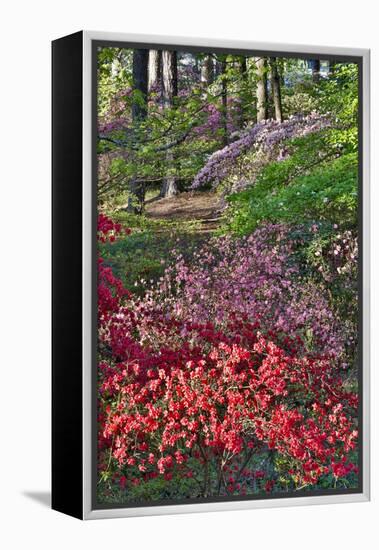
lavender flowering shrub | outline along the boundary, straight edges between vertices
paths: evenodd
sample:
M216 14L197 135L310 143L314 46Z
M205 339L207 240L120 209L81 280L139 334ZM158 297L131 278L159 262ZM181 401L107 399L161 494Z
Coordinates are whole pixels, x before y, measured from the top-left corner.
M205 165L196 176L192 184L192 188L196 189L208 184L215 188L228 177L233 175L236 168L236 162L243 155L252 150L260 161L263 157L265 161L286 159L286 148L285 143L288 139L305 136L319 131L330 126L328 116L312 113L306 116L293 116L281 123L273 120L266 120L254 125L239 139L212 154ZM253 182L244 178L242 171L241 177L235 179L230 187L229 192L234 192L242 190Z

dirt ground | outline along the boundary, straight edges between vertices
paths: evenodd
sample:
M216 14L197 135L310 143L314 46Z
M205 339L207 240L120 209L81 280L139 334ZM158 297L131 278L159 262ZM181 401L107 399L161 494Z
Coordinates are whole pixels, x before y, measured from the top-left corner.
M173 197L160 199L156 198L149 201L146 205L146 211L147 217L158 219L178 220L189 221L196 220L200 221L205 220L211 220L219 218L221 207L220 199L215 193L209 192L197 192L183 192Z

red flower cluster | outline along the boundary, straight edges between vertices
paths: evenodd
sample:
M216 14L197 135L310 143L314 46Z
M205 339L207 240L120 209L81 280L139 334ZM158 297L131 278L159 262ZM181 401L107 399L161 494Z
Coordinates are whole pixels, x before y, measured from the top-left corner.
M99 241L104 242L108 241L113 242L117 239L115 238L122 233L122 225L113 221L112 219L100 213L98 216L97 232ZM127 227L125 230L125 234L130 234L131 230Z

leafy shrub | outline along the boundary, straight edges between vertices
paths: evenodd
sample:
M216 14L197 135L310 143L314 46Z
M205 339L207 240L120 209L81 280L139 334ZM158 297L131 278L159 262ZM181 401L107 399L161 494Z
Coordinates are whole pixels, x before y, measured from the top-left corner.
M303 175L295 176L296 171L300 165L297 156L281 163L273 163L262 171L255 185L244 191L229 197L231 207L228 213L228 226L231 230L240 234L248 234L262 222L267 221L274 223L281 222L295 223L315 220L334 222L340 224L355 224L357 216L358 184L358 171L356 155L352 153L333 160L315 167Z
M283 95L282 102L283 111L286 116L290 116L301 113L302 114L309 114L317 110L317 104L315 100L307 90L307 92L301 91L297 91L292 94Z
M358 65L354 63L348 64L335 64L332 74L331 73L328 78L322 79L313 94L317 104L317 111L331 114L333 118L333 130L330 137L330 144L338 146L348 152L356 152L358 148L358 115L359 111L358 76Z

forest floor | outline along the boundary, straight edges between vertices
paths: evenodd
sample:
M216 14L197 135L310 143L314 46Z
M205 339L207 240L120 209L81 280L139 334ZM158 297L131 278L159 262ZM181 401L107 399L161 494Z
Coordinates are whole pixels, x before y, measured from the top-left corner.
M159 220L191 222L197 223L198 231L213 231L218 228L221 217L222 204L219 196L213 192L184 192L169 198L162 198L156 197L146 202L146 214L148 218Z
M128 214L124 209L120 209L114 218L127 227L131 227L131 233L117 239L115 243L106 243L104 254L115 275L121 279L126 288L134 293L142 296L146 290L145 281L157 281L162 277L167 266L171 264L173 260L172 249L181 250L185 258L191 258L194 251L202 247L220 229L222 222L222 199L217 193L202 191L183 192L169 198L160 198L158 189L150 192L145 204L145 216L141 217Z

